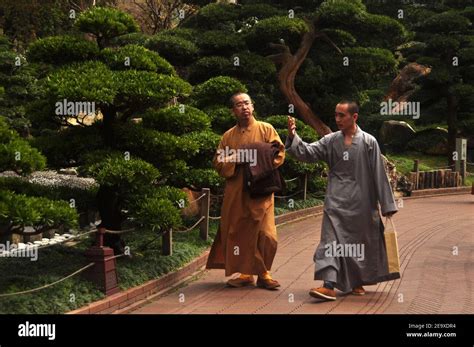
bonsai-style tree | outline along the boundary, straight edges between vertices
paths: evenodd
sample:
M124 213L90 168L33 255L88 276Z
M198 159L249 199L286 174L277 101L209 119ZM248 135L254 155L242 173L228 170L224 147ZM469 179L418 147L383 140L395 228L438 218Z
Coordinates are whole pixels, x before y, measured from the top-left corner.
M334 106L343 96L358 98L365 107L373 106L383 100L384 91L379 87L380 83L395 77L397 62L392 51L407 38L406 30L396 19L367 12L365 5L361 1L333 0L327 1L300 1L286 2L262 1L255 2L241 1L237 4L210 4L202 7L196 15L183 21L180 27L175 30L177 36L193 41L200 49L200 59L189 68L191 82L200 82L213 76L224 75L235 77L245 83L254 97L257 111L266 115L295 112L299 118L323 135L331 131L328 125L332 121ZM195 35L189 35L189 30L194 31Z
M180 221L178 210L185 196L169 185L181 186L192 186L197 181L201 184L210 183L206 173L201 171L193 172L193 163L202 171L207 163L199 160L199 155L217 146L218 136L210 131L210 121L207 115L198 109L184 103L192 91L191 85L177 75L174 67L157 53L137 44L114 45L114 38L132 34L138 29L131 16L113 8L94 7L78 16L75 26L88 35L89 39L79 36L58 36L41 39L30 45L27 55L29 60L46 65L44 78L39 82L44 91L41 104L37 105L34 118L38 123L47 124L51 120L60 127L51 126L33 140L34 144L44 152L53 166L78 165L81 173L95 177L101 187L100 192L113 191L118 194L113 210L126 210L135 222L156 230L161 230L178 225Z

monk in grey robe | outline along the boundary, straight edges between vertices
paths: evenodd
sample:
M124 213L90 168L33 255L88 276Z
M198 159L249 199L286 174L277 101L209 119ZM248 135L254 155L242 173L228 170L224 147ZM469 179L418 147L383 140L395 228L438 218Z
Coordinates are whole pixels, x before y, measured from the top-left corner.
M335 288L345 292L351 291L355 295L365 295L364 286L398 278L400 274L389 274L384 238L384 226L380 216L378 204L380 204L382 215L389 217L398 211L378 144L375 138L361 129L356 123L358 116L358 104L352 101L342 101L336 106L335 118L339 131L326 135L316 142L309 144L304 142L296 133L295 120L289 116L288 123L289 136L286 141L285 148L289 154L304 162L324 161L329 165L328 185L325 198L321 237L321 241L314 254L315 270L314 280L324 280L323 287L311 289L310 296L326 300L336 300Z

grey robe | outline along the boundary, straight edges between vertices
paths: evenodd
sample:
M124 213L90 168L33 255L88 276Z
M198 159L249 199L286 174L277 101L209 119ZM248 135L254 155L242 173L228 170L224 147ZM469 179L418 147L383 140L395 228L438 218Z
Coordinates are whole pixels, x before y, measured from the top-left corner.
M389 274L383 233L384 227L378 208L379 202L382 214L398 211L386 172L378 144L375 138L358 127L351 146L346 149L343 132L339 131L327 135L316 142L307 145L297 134L292 140L286 140L286 150L300 161L308 162L325 161L329 167L329 179L325 198L321 237L321 241L314 254L315 270L314 279L336 282L335 287L342 291L349 291L356 286L369 285L398 278L400 274ZM334 252L328 256L327 249L336 250L329 245L341 245L337 247L354 246L364 250L363 256L348 256L356 253L347 252L341 256Z

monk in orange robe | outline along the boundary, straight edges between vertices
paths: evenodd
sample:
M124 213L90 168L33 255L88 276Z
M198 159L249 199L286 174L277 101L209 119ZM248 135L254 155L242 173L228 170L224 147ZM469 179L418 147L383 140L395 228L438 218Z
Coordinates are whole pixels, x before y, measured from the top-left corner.
M273 162L275 168L283 164L285 155L284 146L278 134L271 124L256 120L253 114L254 108L250 96L244 93L236 93L231 97L232 111L237 119L237 125L224 133L213 161L214 166L220 175L226 179L223 204L221 210L221 219L219 229L211 249L207 264L207 269L225 269L225 275L230 276L235 273L240 273L238 277L231 279L226 283L231 287L241 287L255 284L253 275L258 276L257 286L272 291L281 285L271 277L270 272L277 248L277 236L274 215L274 195L252 198L244 187L242 156L235 152L244 145L256 142L265 142L270 143L276 140L280 145L279 151Z

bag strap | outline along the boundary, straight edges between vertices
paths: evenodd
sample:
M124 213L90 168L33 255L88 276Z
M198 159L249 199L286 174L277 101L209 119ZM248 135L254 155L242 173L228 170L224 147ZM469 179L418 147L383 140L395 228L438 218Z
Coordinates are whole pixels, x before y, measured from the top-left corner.
M385 222L385 224L386 226L389 221L392 227L393 231L396 231L395 226L393 222L393 220L391 216L390 217L386 217Z

